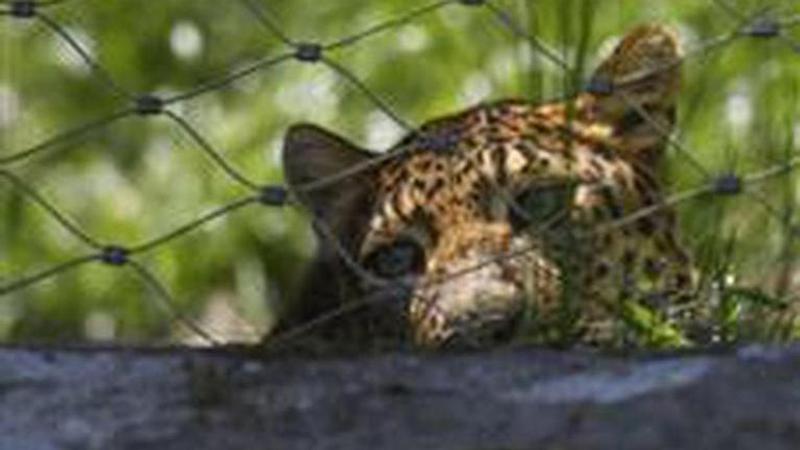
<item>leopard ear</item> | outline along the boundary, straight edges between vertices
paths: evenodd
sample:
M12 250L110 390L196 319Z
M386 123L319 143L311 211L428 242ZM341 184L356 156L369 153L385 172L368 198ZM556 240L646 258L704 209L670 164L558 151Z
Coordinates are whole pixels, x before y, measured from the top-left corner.
M298 124L291 127L285 135L283 150L283 165L285 176L290 190L297 200L313 214L316 220L320 220L333 231L346 247L350 247L356 237L352 233L359 229L359 225L369 214L372 201L374 171L370 169L358 170L376 155L357 147L343 138L311 124Z
M624 115L626 107L625 103L633 103L645 109L657 108L664 109L674 106L675 96L680 86L680 66L683 55L677 33L669 27L659 24L645 24L636 27L624 36L610 55L597 68L590 81L590 90L594 90L601 97L606 94L608 104L605 110L608 115L620 114Z
M643 167L657 171L666 148L666 142L676 120L676 99L680 86L680 68L682 53L677 35L671 28L656 24L645 24L635 28L628 33L596 70L589 84L589 98L595 120L610 125L619 148L624 149L626 157L632 158Z

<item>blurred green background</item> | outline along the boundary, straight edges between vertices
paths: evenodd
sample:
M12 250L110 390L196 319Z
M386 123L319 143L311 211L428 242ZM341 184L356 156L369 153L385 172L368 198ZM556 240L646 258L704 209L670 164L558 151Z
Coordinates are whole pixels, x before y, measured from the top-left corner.
M685 81L676 136L688 154L669 149L669 192L681 193L707 182L717 173L753 173L788 162L800 151L800 25L800 8L795 0L736 1L497 0L481 7L453 3L327 53L407 122L415 124L491 99L520 96L536 102L572 93L615 39L638 22L653 21L676 25L690 54L684 66ZM256 9L294 41L330 43L432 3L418 0L331 1L301 0L226 2L207 0L68 0L42 10L110 74L111 78L130 92L174 95L226 76L257 61L291 51L251 10ZM12 172L102 243L135 244L162 235L251 192L228 177L179 126L162 116L131 116L1 168ZM253 204L135 257L172 293L177 309L198 321L212 335L222 340L254 340L272 325L315 245L305 218L301 211ZM405 132L351 82L327 66L288 60L171 106L240 172L260 184L281 183L280 152L282 133L292 122L316 122L376 151L388 148ZM732 197L706 196L680 203L682 232L706 277L706 284L728 327L767 317L745 313L765 304L791 304L800 286L797 270L797 176L793 171L747 187L745 193ZM161 309L159 295L132 270L89 263L0 297L0 340L9 341L115 340L124 342L193 341L196 337L177 326L175 316ZM0 15L0 159L32 147L56 135L129 105L100 81L64 39L35 19L20 19ZM0 286L91 251L18 188L4 179L0 184ZM757 14L786 24L778 38L743 37L726 42L714 42ZM492 8L506 12L529 36L535 36L577 69L568 73L550 61L492 13Z

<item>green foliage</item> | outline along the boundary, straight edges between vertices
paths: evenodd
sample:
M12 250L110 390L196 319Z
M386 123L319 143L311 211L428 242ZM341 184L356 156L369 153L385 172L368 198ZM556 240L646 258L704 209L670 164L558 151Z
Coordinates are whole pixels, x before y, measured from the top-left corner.
M676 348L691 346L691 341L686 337L684 332L678 327L663 320L653 311L637 302L631 301L623 301L621 315L626 324L631 328L637 332L636 340L641 342L647 346L659 348Z

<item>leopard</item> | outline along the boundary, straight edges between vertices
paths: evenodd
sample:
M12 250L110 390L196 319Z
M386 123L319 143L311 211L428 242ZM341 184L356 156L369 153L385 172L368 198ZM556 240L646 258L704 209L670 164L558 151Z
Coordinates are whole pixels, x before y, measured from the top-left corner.
M663 24L645 23L632 28L597 66L585 86L566 98L543 102L514 98L481 103L462 111L428 121L382 152L366 149L337 134L309 122L291 125L283 141L283 171L293 199L310 215L318 247L299 290L275 335L298 329L334 342L348 342L366 346L388 341L428 349L498 345L525 336L540 343L627 346L644 331L619 317L644 310L649 319L671 326L696 317L700 308L693 293L697 281L691 257L681 239L676 209L667 202L662 165L676 118L683 52L676 29Z

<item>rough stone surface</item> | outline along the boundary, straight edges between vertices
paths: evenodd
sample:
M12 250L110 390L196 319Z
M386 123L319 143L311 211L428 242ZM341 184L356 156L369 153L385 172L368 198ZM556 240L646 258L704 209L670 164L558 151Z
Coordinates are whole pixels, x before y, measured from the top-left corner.
M638 449L661 448L735 449L740 448L779 449L798 448L800 440L800 347L751 347L701 354L642 355L627 357L530 349L502 350L485 353L439 354L396 354L344 358L254 357L231 351L170 350L158 351L99 349L68 350L0 348L0 450L99 449L358 449L362 448L413 449Z

